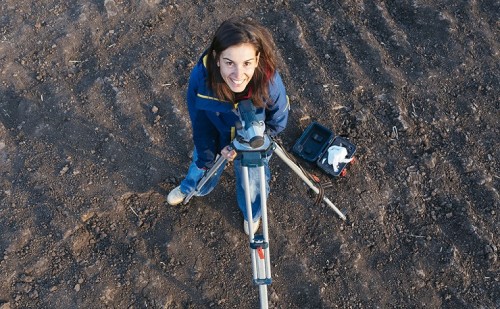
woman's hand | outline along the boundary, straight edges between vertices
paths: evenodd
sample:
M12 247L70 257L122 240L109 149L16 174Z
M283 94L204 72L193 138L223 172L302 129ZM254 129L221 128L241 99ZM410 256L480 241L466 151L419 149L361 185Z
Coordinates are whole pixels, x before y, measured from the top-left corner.
M227 145L222 149L221 154L226 160L231 161L235 159L237 155L236 151L229 145Z

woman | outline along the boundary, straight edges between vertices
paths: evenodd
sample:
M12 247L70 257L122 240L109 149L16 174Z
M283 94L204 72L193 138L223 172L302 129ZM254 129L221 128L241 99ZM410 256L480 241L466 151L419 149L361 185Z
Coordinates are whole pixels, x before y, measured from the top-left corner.
M191 72L187 94L187 103L192 126L194 147L193 159L186 176L179 186L172 190L167 197L167 202L171 205L179 205L196 186L205 173L214 163L218 152L229 161L234 160L238 205L244 216L244 231L249 234L245 200L241 177L241 162L236 157L236 152L229 147L235 131L235 122L239 120L236 108L238 101L250 99L257 108L256 116L265 121L266 133L270 136L275 136L285 128L287 122L289 107L284 85L276 69L276 48L270 32L262 26L250 19L236 18L223 22L218 29L209 48L203 54ZM261 211L258 173L250 167L249 171L253 224L254 233L258 229L261 215ZM216 185L225 166L221 166L217 173L196 196L207 195ZM269 194L269 182L270 174L267 157L265 164L267 194Z

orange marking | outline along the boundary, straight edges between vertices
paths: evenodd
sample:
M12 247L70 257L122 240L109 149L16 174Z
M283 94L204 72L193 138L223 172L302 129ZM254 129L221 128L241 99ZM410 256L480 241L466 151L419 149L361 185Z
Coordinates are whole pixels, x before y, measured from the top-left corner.
M259 258L263 260L265 258L263 249L261 248L263 247L258 247L257 250L258 256L259 254Z

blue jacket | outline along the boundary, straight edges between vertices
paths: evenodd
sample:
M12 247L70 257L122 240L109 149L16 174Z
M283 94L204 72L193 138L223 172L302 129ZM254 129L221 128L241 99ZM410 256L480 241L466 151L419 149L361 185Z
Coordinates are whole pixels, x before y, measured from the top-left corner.
M220 100L215 97L213 91L207 87L207 82L208 74L205 63L206 59L206 54L204 53L191 72L189 82L187 93L187 103L192 126L193 139L198 155L198 159L195 164L200 168L208 168L212 166L216 156L225 146L229 145L234 136L236 120L239 120L235 107L232 103ZM266 127L266 133L271 136L275 136L283 130L287 123L289 108L289 104L284 85L279 74L276 72L269 86L269 93L272 103L268 105L268 108L258 108L256 113L258 119L264 120Z

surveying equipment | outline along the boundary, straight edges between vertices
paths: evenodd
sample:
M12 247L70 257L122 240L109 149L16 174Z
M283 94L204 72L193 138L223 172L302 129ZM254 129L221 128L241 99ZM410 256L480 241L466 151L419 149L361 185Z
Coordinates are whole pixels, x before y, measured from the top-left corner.
M251 100L243 100L238 103L238 108L240 123L236 125L237 135L230 146L237 152L237 159L241 160L242 176L242 181L245 197L252 267L254 285L259 285L260 308L268 309L268 302L267 285L272 284L270 258L268 220L267 213L267 200L265 166L266 161L273 151L330 207L337 213L342 220L346 221L346 216L316 187L303 170L293 161L276 141L271 139L265 132L264 121L259 121L255 114L256 110ZM249 182L249 168L258 169L261 210L262 234L254 234L254 228ZM203 187L227 160L223 156L219 156L212 168L203 176L194 190L186 196L183 202L185 204L195 195L200 192Z
M268 308L268 302L267 285L272 284L269 245L269 235L267 211L267 204L266 183L264 165L264 160L269 156L272 151L304 181L317 195L321 192L306 175L299 166L290 159L280 145L264 134L262 146L256 148L252 148L249 143L241 143L235 139L232 144L238 155L237 158L241 160L243 184L245 195L247 218L248 225L253 277L254 284L259 286L260 308ZM257 168L259 172L262 221L262 234L255 234L253 231L253 221L249 188L249 168ZM186 196L183 203L185 204L198 192L200 192L203 187L227 160L220 155L213 166L199 182L195 190ZM322 199L343 221L347 220L346 216L326 197L322 195Z
M263 135L261 146L257 147L252 147L252 142L246 143L242 143L237 140L233 141L233 147L236 151L241 162L242 174L242 182L245 194L246 209L249 235L250 249L253 277L254 284L259 286L260 308L268 308L268 302L267 285L272 284L269 243L267 208L266 178L264 165L272 150L273 143L267 135ZM254 222L252 212L252 205L249 186L249 168L258 168L260 196L262 228L262 234L256 235L253 228Z
M237 135L236 139L244 144L248 144L253 150L258 149L263 146L264 142L264 137L265 125L263 120L258 120L256 116L256 108L253 104L251 100L243 100L238 103L238 107L240 122L237 122L236 127L238 135Z

